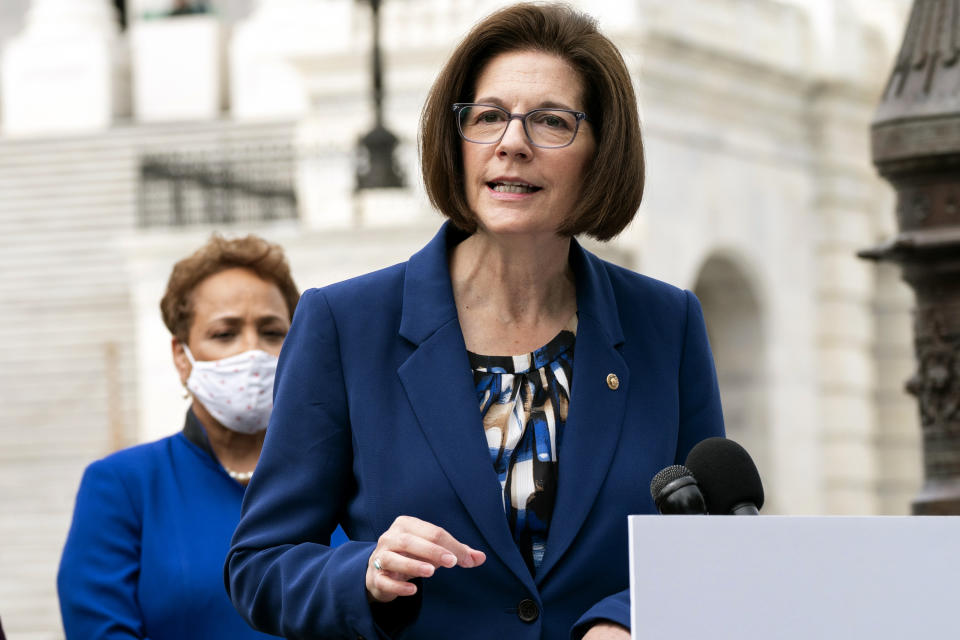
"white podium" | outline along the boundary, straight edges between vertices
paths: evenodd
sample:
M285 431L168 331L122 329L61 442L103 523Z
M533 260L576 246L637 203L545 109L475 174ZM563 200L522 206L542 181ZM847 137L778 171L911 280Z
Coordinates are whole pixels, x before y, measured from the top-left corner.
M887 640L921 637L960 638L956 585L960 570L960 517L633 516L629 517L632 639L636 640L660 640L664 638L702 638L712 640L805 640L816 639Z

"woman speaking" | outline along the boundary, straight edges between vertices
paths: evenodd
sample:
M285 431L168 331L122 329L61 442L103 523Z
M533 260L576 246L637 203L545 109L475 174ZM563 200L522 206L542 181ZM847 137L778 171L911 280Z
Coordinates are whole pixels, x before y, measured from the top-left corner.
M682 461L697 441L724 433L715 372L698 301L687 292L604 262L583 249L574 238L580 234L610 240L631 221L641 201L644 169L637 107L628 71L618 51L588 17L562 4L520 4L496 12L477 25L458 46L433 86L423 112L420 137L423 178L432 203L449 219L431 242L406 263L304 294L279 359L273 417L226 564L226 583L236 608L257 628L291 638L629 638L627 515L656 511L646 487L658 469ZM352 541L330 549L329 537L339 521Z

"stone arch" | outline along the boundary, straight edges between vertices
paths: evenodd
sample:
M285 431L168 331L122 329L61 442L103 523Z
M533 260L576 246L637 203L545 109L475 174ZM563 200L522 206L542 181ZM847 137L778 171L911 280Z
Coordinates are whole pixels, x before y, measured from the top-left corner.
M763 326L762 301L750 270L734 256L723 253L714 253L705 260L698 273L693 290L702 304L709 338L717 368L727 435L747 449L757 465L764 483L766 500L763 513L775 512L772 470L769 465L772 458L769 422L766 362L766 333Z

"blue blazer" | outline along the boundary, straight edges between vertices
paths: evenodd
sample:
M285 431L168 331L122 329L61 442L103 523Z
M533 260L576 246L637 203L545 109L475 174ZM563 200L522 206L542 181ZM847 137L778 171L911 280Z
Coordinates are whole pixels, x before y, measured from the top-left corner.
M648 488L652 476L665 466L684 461L689 450L703 438L724 434L717 380L699 304L690 293L602 261L572 242L570 261L576 277L578 320L570 406L558 468L558 490L543 562L534 576L529 572L508 528L498 481L491 462L465 344L460 329L448 269L448 248L465 237L447 223L429 244L406 263L303 294L281 354L275 388L275 407L258 468L247 490L225 569L226 586L238 611L257 628L290 638L547 639L579 637L594 620L610 619L629 627L627 515L656 512ZM481 567L444 569L422 582L416 596L373 607L366 600L365 571L376 540L400 514L414 516L443 527L457 539L488 554ZM331 550L327 540L339 521L352 541ZM613 373L620 385L607 382Z
M210 452L203 450L181 433L157 441L125 449L89 465L80 484L73 519L60 562L57 585L64 629L68 640L130 640L147 638L154 640L268 640L269 636L254 631L236 614L221 586L221 564L239 517L244 487L231 478Z

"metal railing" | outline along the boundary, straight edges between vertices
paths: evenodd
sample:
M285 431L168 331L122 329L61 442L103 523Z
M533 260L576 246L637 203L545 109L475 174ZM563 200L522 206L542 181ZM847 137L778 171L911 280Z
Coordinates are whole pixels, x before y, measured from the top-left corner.
M294 176L296 158L293 146L223 148L204 151L144 153L140 159L138 221L139 227L178 227L196 225L218 225L258 223L297 218L298 212Z

